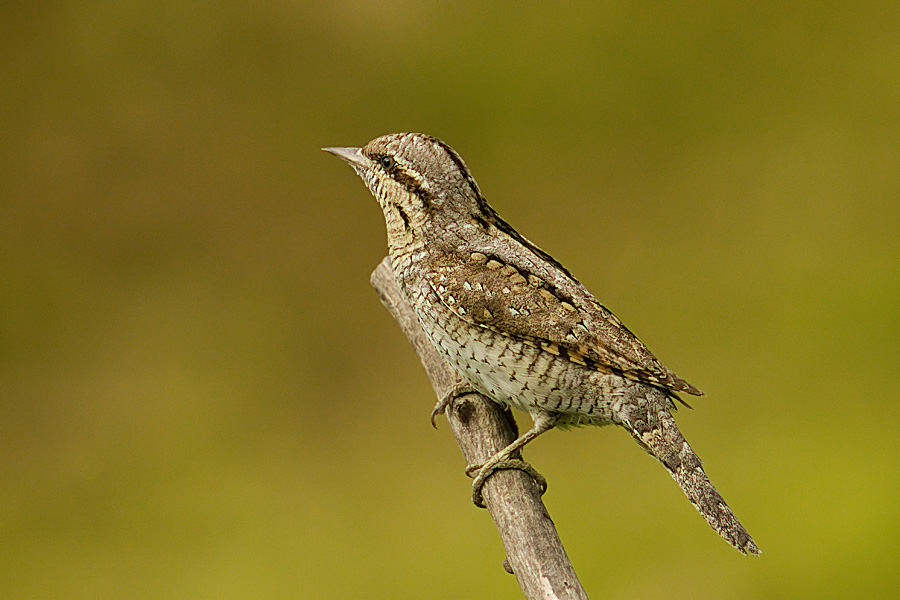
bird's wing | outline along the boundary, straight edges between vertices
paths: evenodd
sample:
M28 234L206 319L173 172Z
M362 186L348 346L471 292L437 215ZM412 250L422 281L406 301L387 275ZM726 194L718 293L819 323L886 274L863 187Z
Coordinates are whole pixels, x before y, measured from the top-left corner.
M616 373L628 378L673 391L701 395L700 391L664 367L637 338L614 315L587 292L566 295L536 275L478 252L449 259L446 265L439 264L425 277L442 302L464 320L504 335L516 338L589 368Z

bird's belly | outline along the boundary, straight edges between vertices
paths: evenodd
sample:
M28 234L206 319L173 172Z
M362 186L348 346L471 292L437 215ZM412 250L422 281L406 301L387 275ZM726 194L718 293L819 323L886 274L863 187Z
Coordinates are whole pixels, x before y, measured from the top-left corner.
M568 423L590 422L599 423L612 421L616 403L621 400L612 389L595 381L601 374L554 355L524 341L464 321L449 310L437 319L420 316L420 322L432 342L462 376L470 382L475 389L499 403L531 413L543 411L571 415Z

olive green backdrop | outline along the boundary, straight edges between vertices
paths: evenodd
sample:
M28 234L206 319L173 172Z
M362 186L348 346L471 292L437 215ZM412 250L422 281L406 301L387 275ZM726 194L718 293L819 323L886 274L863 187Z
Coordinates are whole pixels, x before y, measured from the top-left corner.
M0 19L0 596L6 598L520 598L516 582L500 568L504 553L488 515L472 506L463 461L443 420L435 432L427 422L434 398L416 358L368 284L369 273L386 252L379 207L349 167L318 148L361 144L384 133L414 129L442 137L464 156L492 204L517 228L562 261L670 367L708 393L677 417L712 478L765 553L759 560L740 556L711 531L662 469L616 428L550 432L525 453L550 482L546 502L582 581L592 598L898 598L900 562L900 391L900 14L895 3L601 3L231 2L88 2L3 2Z

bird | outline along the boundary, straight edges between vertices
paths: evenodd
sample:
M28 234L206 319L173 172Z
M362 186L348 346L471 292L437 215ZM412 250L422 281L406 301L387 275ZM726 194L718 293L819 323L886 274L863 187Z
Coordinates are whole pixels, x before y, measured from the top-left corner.
M702 396L702 392L664 366L632 332L553 257L520 234L491 208L461 156L441 139L421 133L395 133L376 138L361 147L331 147L322 149L348 162L377 200L384 214L391 268L425 335L461 376L463 383L440 399L432 415L432 422L457 395L474 389L505 408L515 408L531 414L534 426L481 465L470 465L466 472L473 476L473 500L482 507L481 487L496 469L521 468L544 482L532 467L516 457L525 445L550 429L587 425L616 425L625 429L639 446L662 464L711 527L742 554L760 555L759 548L708 478L699 459L678 428L672 414L677 402L688 406L678 394Z

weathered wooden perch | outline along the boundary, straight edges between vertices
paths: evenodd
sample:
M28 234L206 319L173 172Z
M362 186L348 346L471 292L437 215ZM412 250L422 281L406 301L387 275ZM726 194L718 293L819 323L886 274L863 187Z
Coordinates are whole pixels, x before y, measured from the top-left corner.
M551 519L541 499L539 487L527 473L517 470L497 470L486 482L483 489L485 504L498 529L507 554L504 566L514 573L528 600L575 599L587 600L587 596L578 579L562 545ZM467 464L480 464L515 440L517 433L512 416L497 404L477 393L470 393L457 398L447 410L446 416ZM394 278L389 259L385 258L371 275L371 282L383 302L408 338L427 372L437 397L441 398L462 379L425 336Z

